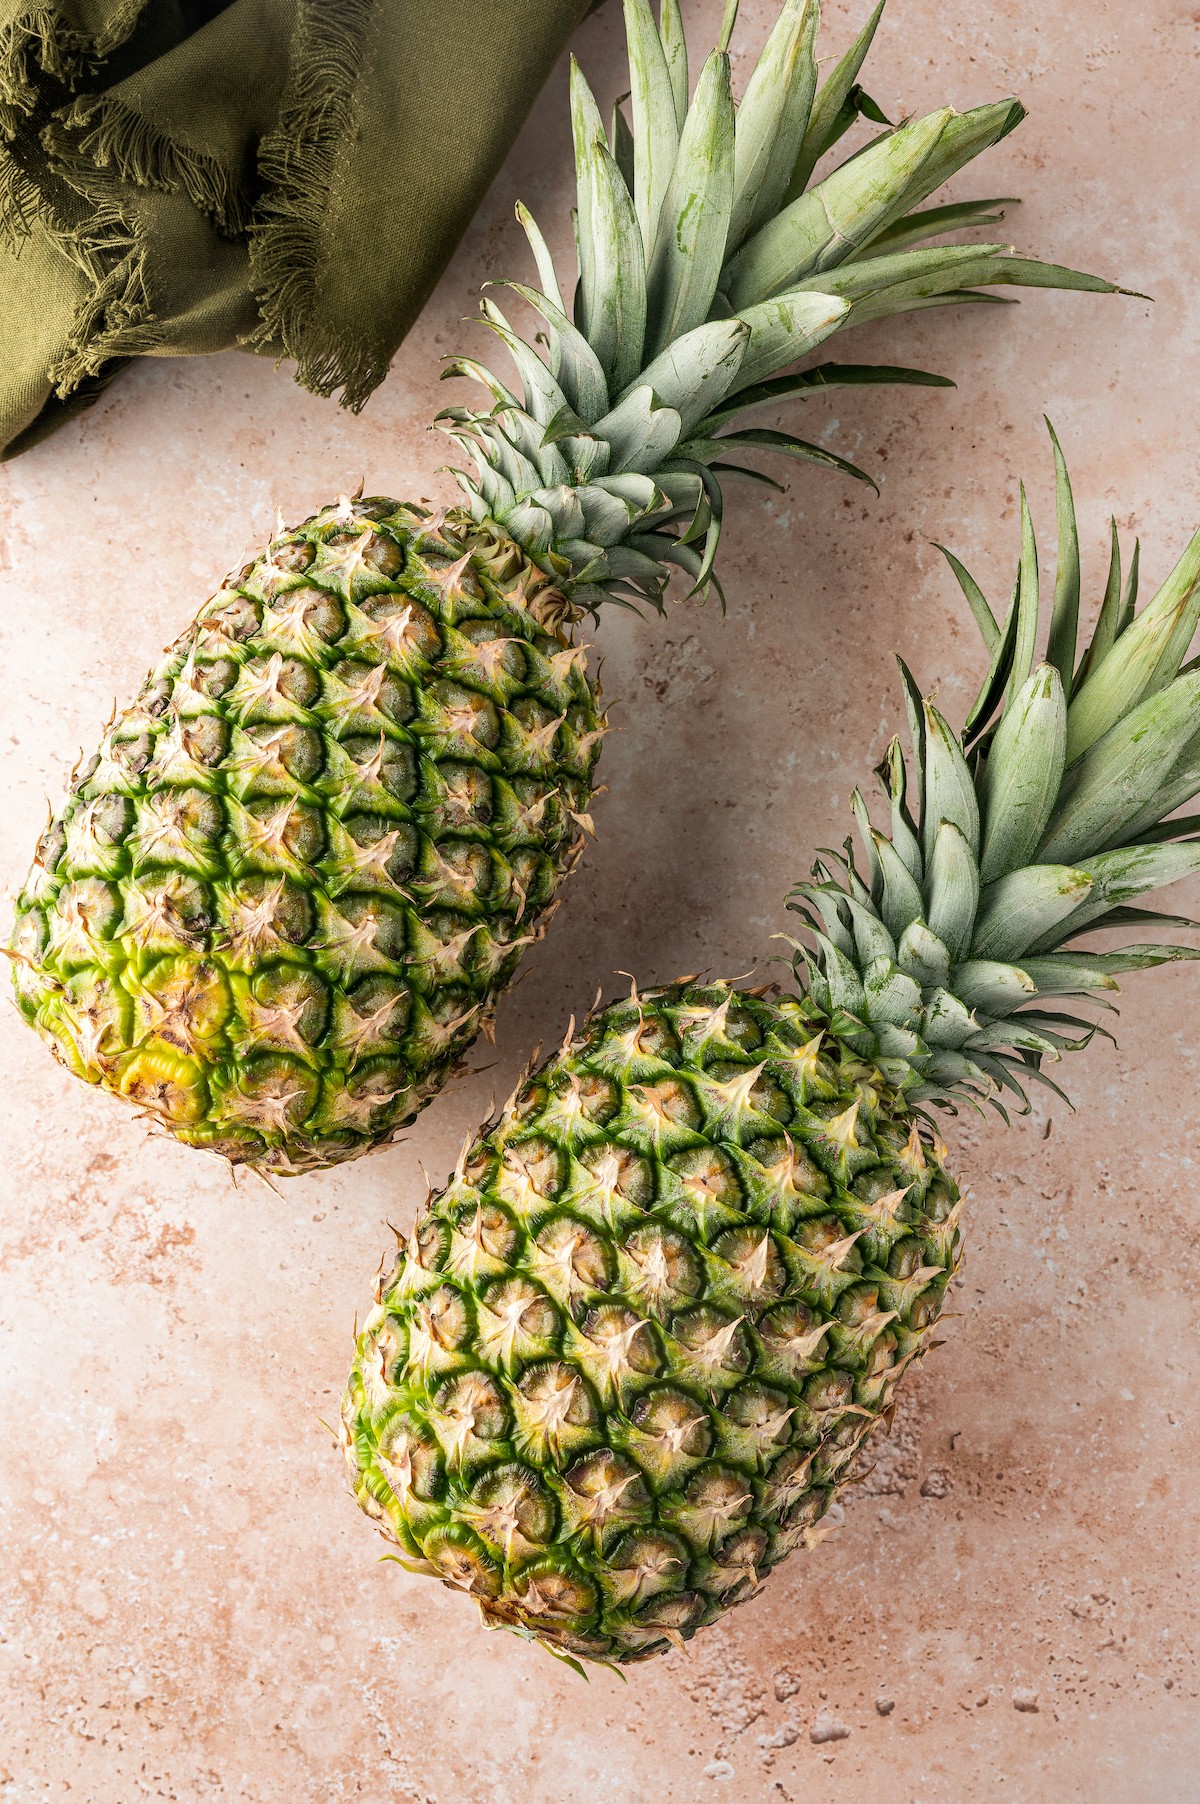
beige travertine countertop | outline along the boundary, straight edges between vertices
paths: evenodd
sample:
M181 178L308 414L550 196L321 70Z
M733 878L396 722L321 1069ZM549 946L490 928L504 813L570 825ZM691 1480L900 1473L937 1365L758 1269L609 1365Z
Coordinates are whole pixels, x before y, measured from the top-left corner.
M738 490L724 548L731 614L681 607L664 624L616 616L597 631L623 730L606 751L599 841L501 1018L495 1063L436 1102L402 1146L356 1167L290 1182L282 1197L145 1133L120 1107L67 1078L9 1010L2 1011L0 1799L121 1804L151 1799L464 1804L737 1804L1010 1800L1188 1804L1200 1797L1198 1611L1197 1081L1200 972L1182 968L1129 982L1117 1049L1100 1041L1069 1075L1079 1114L1051 1101L1021 1126L949 1124L970 1199L969 1252L947 1341L916 1380L879 1467L847 1506L845 1527L681 1655L584 1685L533 1647L481 1632L461 1598L375 1561L382 1547L354 1507L326 1435L376 1264L424 1190L534 1042L553 1037L617 967L660 979L700 966L738 973L769 953L787 884L846 824L843 798L878 758L901 712L890 652L899 646L959 719L976 653L969 624L929 539L945 539L1003 593L1015 558L1017 476L1025 474L1047 541L1053 521L1042 409L1053 414L1073 468L1094 606L1109 508L1144 538L1149 576L1161 577L1200 515L1196 140L1200 15L1191 1L894 0L868 69L870 90L897 112L1020 94L1032 117L955 190L1026 195L1009 228L1025 248L1122 278L1158 302L1032 294L1018 308L935 313L874 328L837 354L946 370L959 392L895 391L813 400L802 428L878 473L883 495L801 468L785 498ZM435 372L481 279L525 267L512 207L518 192L548 221L569 194L561 70L384 389L356 421L249 357L144 366L121 379L91 417L0 472L0 717L3 721L3 884L11 892L77 750L280 507L296 517L346 485L428 495L443 450L422 429L440 399ZM607 99L619 84L619 15L611 5L580 33L579 50ZM841 48L866 6L826 0L828 47ZM740 58L762 39L772 0L746 0ZM696 46L712 41L720 0L691 0ZM832 1715L851 1735L814 1743L809 1732Z

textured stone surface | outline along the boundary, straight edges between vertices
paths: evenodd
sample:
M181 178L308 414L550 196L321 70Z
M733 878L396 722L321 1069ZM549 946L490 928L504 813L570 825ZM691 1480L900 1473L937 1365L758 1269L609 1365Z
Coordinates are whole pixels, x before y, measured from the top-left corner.
M1030 294L1018 309L935 313L870 329L842 354L937 367L959 380L957 395L898 391L813 401L804 429L880 475L881 500L817 471L795 474L786 498L737 493L725 551L732 611L677 609L664 624L616 616L595 631L622 731L604 751L600 835L472 1075L428 1110L405 1144L360 1166L292 1181L281 1196L144 1132L122 1109L61 1073L11 1010L4 1011L0 1480L5 1556L0 1578L0 1797L17 1800L397 1800L404 1804L774 1804L774 1800L1192 1800L1200 1742L1195 1649L1196 1272L1193 1121L1200 972L1159 972L1127 986L1117 1050L1101 1042L1069 1073L1078 1115L1053 1102L1024 1124L948 1123L968 1197L968 1258L946 1347L932 1357L839 1534L776 1572L761 1596L679 1656L585 1686L535 1648L477 1630L460 1599L383 1565L318 1418L332 1419L376 1263L423 1193L421 1163L440 1178L490 1099L618 966L655 980L703 967L737 973L769 956L786 886L815 846L844 836L844 796L879 756L902 711L889 653L900 646L952 716L966 703L976 648L930 538L950 542L996 593L1011 578L1021 473L1047 535L1053 510L1041 410L1054 415L1075 475L1094 606L1108 508L1146 540L1148 575L1159 578L1195 523L1200 344L1189 269L1199 222L1193 175L1197 15L1177 0L1117 5L907 1L882 27L869 86L896 111L1020 93L1032 115L958 190L1026 195L1012 234L1034 251L1121 276L1157 303ZM557 80L383 390L357 422L248 358L143 368L124 378L89 419L0 473L0 717L4 722L3 882L11 892L71 761L226 569L269 530L275 505L296 518L347 485L432 495L443 450L422 428L441 398L435 371L480 280L524 267L511 205L519 190L545 219L568 194L562 80ZM600 87L616 91L618 21L611 5L580 36ZM830 43L845 43L863 8L826 0ZM718 0L693 0L696 43L716 30ZM747 48L773 8L746 0ZM832 1720L850 1736L812 1740Z

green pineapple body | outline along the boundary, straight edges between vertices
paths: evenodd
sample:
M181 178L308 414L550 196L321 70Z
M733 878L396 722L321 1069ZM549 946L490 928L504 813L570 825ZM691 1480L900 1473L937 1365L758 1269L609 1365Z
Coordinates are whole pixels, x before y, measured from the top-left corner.
M461 518L436 521L391 500L340 503L275 541L209 602L108 733L44 835L18 909L13 944L19 1006L70 1070L132 1100L183 1142L283 1173L364 1153L414 1116L485 1022L578 852L604 723L579 650L562 633L563 599L516 545Z
M359 1500L411 1567L471 1593L488 1625L510 1627L572 1656L626 1663L663 1650L752 1594L760 1578L794 1546L812 1543L859 1447L889 1410L898 1378L921 1350L956 1262L959 1204L938 1140L919 1129L901 1095L830 1036L810 1001L681 983L607 1008L519 1089L496 1123L465 1150L453 1178L419 1219L361 1335L343 1409L344 1443Z

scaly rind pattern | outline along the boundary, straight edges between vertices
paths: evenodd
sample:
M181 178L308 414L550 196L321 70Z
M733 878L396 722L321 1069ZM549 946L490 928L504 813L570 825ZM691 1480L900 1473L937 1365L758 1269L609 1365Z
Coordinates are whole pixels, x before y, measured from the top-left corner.
M514 973L523 946L542 932L550 904L580 845L604 723L582 651L557 632L563 601L514 544L479 531L466 517L432 520L421 509L382 499L333 506L273 542L203 609L109 732L44 835L16 914L15 968L19 1007L74 1073L130 1099L182 1141L280 1173L354 1157L394 1134L440 1085Z
M626 1663L666 1649L747 1597L788 1550L814 1541L856 1451L889 1409L899 1376L922 1350L956 1262L960 1202L937 1139L923 1133L894 1089L830 1038L811 1002L684 982L607 1008L520 1088L494 1125L464 1151L451 1181L419 1218L364 1328L343 1407L344 1443L360 1504L398 1546L401 1562L471 1594L487 1625L509 1627L570 1656Z

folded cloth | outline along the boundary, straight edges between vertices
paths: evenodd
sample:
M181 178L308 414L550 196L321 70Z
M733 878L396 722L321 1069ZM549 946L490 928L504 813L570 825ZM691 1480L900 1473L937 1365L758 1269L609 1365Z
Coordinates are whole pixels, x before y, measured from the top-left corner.
M357 410L385 375L392 355L423 304L589 0L212 0L0 0L0 457L15 456L92 402L133 357L190 355L236 347L295 361L298 382Z

